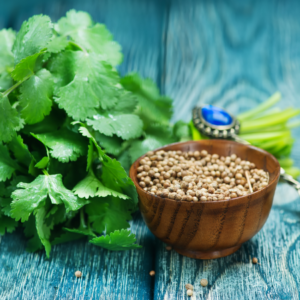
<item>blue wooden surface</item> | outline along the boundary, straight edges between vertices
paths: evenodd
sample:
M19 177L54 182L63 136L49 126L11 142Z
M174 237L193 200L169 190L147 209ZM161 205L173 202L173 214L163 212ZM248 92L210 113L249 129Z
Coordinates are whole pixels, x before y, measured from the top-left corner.
M129 71L138 71L142 76L154 78L163 92L174 98L175 107L174 120L180 119L189 120L192 107L197 103L214 103L225 107L234 113L252 107L277 90L281 91L284 101L279 105L300 107L299 97L300 93L300 1L220 1L216 0L154 1L147 0L51 1L46 2L30 0L26 1L0 1L0 27L11 27L18 29L23 21L35 13L46 13L56 20L72 8L89 11L94 19L107 25L123 48L124 62L119 70L124 74ZM195 287L195 299L300 299L300 201L295 191L286 184L280 184L277 189L273 208L265 227L235 254L225 258L207 261L199 261L183 257L172 251L166 251L165 246L151 235L138 214L131 225L144 249L125 252L110 252L81 241L54 247L50 260L45 259L44 253L29 254L25 252L25 240L20 232L4 236L0 244L0 299L187 299L184 285L191 282ZM294 147L293 156L300 167L300 139ZM73 275L76 269L83 270L84 278L77 280ZM207 278L210 284L205 289L200 286L200 278ZM253 265L249 262L253 256L258 257L260 265ZM150 278L148 273L153 268L156 272L155 278ZM300 138L300 131L295 129L294 135Z

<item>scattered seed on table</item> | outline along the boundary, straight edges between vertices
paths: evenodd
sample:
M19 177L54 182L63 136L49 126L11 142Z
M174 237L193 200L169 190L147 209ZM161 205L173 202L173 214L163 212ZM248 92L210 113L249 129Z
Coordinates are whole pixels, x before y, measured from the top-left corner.
M210 154L205 150L192 152L172 151L159 150L155 152L151 151L140 161L140 165L137 169L137 177L139 184L145 191L164 198L174 199L174 201L216 201L227 200L238 197L247 195L253 192L257 191L268 185L269 179L269 174L261 169L257 169L254 163L241 159L235 154L225 157L214 154Z
M253 257L252 262L253 264L257 264L258 263L258 259L255 257Z
M208 284L208 280L206 279L201 279L200 282L201 286L206 287Z
M189 289L187 291L187 295L190 296L194 295L193 294L193 290Z
M75 274L76 277L79 278L82 276L82 272L80 271L76 271Z
M149 272L150 277L151 276L154 276L155 275L155 271L153 270Z
M192 285L188 283L188 284L185 285L185 288L188 290L193 290L194 289L193 285Z
M166 249L168 251L172 250L172 247L170 246L166 246L165 250Z

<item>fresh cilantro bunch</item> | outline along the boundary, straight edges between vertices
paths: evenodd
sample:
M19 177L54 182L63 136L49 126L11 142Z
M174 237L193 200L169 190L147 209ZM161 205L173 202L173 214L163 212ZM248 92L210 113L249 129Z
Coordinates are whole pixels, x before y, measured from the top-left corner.
M130 165L139 156L150 150L175 141L182 140L189 136L189 127L181 121L172 127L169 123L172 112L172 101L168 98L161 96L153 81L141 79L136 73L121 78L115 67L122 61L121 47L113 40L111 35L104 25L93 22L88 13L71 10L54 25L48 16L37 15L24 22L17 34L9 29L0 31L0 234L11 232L21 223L28 238L28 251L34 251L44 248L48 257L52 245L81 238L85 236L94 244L112 250L123 250L141 247L135 243L135 236L128 230L132 212L136 211L138 199L135 186L127 174Z

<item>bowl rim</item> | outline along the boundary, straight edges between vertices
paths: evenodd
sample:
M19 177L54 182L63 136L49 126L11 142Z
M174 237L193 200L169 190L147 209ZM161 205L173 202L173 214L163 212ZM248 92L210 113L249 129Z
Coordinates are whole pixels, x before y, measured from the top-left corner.
M137 190L141 191L141 192L152 196L161 200L176 202L180 202L192 204L203 204L207 203L214 204L229 202L237 201L242 199L246 199L247 197L261 193L266 190L273 184L278 181L280 174L280 165L277 159L270 153L262 149L252 145L248 145L239 143L235 141L219 139L205 139L203 140L191 140L189 141L172 143L155 149L150 151L155 152L167 148L171 146L182 144L194 144L194 143L198 144L210 142L211 143L217 143L234 144L238 144L243 145L256 151L261 152L267 156L270 156L277 166L277 173L272 181L269 181L268 185L262 189L254 192L250 194L244 196L240 196L232 199L213 201L200 201L202 200L196 201L178 201L173 199L167 198L163 198L142 189L139 185L136 176L133 178L134 167L138 164L140 160L146 156L146 154L141 156L133 162L130 168L129 172L129 176L133 182Z

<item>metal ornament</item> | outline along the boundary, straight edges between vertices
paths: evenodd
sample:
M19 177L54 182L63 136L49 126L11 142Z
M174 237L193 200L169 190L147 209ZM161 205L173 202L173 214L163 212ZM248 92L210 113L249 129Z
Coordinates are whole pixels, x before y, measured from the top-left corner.
M200 107L195 107L193 110L193 121L194 125L199 131L201 133L211 138L220 139L232 139L241 143L248 144L249 143L239 138L238 135L240 128L240 123L236 118L226 111L220 108L216 107L212 105L207 105Z

